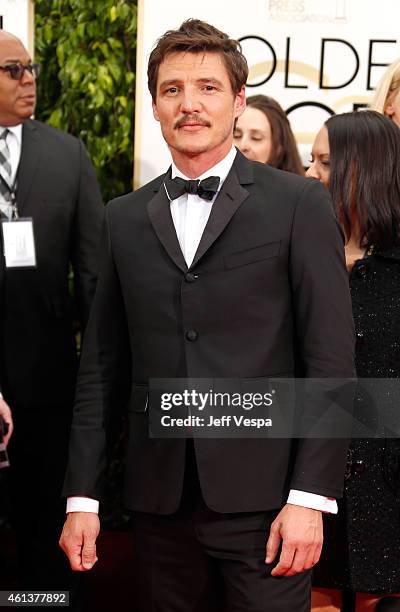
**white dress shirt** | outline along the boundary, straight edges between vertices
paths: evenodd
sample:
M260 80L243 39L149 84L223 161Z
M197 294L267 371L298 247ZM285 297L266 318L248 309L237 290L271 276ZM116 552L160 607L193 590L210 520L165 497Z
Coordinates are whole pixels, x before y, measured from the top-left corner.
M211 201L204 200L195 194L185 194L170 202L171 213L180 246L186 262L189 268L193 260L213 206L217 193ZM291 490L288 497L287 503L332 513L337 513L337 505L336 500L312 493L296 490ZM220 190L233 164L236 154L236 150L233 146L226 157L213 167L196 179L202 180L210 176L220 176L220 181L219 190ZM67 501L67 513L77 511L98 512L98 501L85 497L70 497ZM190 180L172 162L172 169L171 178L180 177L186 180Z
M2 165L0 165L0 173L8 184L12 186L14 185L21 155L22 141L22 123L16 126L6 127L9 131L5 139L10 155L9 160L11 168L11 175L9 178ZM0 195L0 209L9 217L11 209L9 203L2 200ZM6 126L0 126L0 128L4 128Z
M210 202L201 198L196 194L184 194L178 198L170 202L171 214L180 246L186 262L189 268L192 263L210 214L212 209L213 204L219 192L218 191ZM202 180L210 176L219 176L220 180L219 191L222 186L231 168L236 155L236 150L233 146L227 156L212 168L196 179ZM190 180L172 162L172 167L171 178L180 177L186 180Z

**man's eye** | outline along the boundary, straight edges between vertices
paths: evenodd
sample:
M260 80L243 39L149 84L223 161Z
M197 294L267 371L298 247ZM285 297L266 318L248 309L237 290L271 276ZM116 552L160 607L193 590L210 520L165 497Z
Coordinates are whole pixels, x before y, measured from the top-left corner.
M171 87L166 90L166 93L173 94L177 93L178 92L178 88L174 86L175 87Z
M203 88L207 91L214 91L216 89L215 86L211 85L207 85Z

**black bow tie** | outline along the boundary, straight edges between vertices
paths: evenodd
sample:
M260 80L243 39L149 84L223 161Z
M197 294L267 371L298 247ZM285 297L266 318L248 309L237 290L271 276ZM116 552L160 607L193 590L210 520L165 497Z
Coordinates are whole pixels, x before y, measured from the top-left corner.
M206 200L211 201L219 189L220 178L216 176L211 176L203 180L186 180L176 176L175 179L167 178L164 183L169 197L171 201L179 197L185 193L191 194L195 194Z

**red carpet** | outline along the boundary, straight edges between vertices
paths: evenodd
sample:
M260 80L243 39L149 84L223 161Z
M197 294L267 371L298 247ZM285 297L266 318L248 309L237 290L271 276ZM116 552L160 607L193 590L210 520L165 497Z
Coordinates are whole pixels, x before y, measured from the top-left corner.
M98 547L98 562L93 570L85 574L86 588L86 601L85 612L107 612L113 610L134 612L133 602L135 591L135 578L133 574L131 557L133 548L133 538L130 532L103 532L99 538ZM12 532L1 530L0 535L0 590L8 590L16 588L16 556L15 541Z

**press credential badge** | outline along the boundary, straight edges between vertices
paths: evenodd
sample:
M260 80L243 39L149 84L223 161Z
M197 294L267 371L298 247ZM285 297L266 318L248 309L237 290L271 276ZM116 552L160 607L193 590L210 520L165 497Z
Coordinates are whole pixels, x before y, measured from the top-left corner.
M10 221L4 221L1 223L3 236L3 244L6 268L27 268L36 267L36 254L32 218L21 218Z

